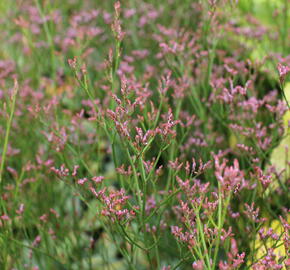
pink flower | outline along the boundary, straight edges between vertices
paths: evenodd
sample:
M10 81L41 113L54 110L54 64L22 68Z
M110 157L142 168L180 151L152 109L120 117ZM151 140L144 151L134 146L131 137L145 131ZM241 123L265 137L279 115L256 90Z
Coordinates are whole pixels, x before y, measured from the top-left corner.
M87 178L83 178L81 179L80 179L76 182L81 185L82 185L89 180Z
M1 216L0 217L2 220L6 220L6 221L10 220L9 216L5 214Z
M48 215L47 214L44 214L38 218L45 223L47 222Z
M192 268L195 270L203 270L204 268L203 262L201 260L197 260L199 261L195 261L192 265Z
M73 59L68 59L68 63L69 65L72 69L76 69L77 65L77 60L75 56Z
M96 183L101 183L103 181L104 177L105 176L100 176L96 177L96 176L91 179Z
M41 236L39 235L37 235L32 244L33 247L37 246L37 244L38 246L41 241Z
M77 175L77 171L79 167L79 165L75 165L73 168L72 176L76 176Z
M24 211L24 204L22 204L24 203L20 204L18 211L17 209L16 212L18 215L22 215L22 214Z
M281 84L283 84L283 83L285 79L285 78L290 71L290 67L282 65L281 63L278 63L277 67L279 74Z

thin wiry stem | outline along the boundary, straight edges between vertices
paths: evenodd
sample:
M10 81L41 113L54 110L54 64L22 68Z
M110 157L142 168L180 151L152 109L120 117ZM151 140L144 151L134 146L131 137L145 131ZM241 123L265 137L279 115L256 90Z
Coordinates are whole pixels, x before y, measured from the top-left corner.
M10 131L14 114L15 110L16 97L18 92L18 83L16 79L14 82L14 86L11 99L11 103L10 114L7 123L5 136L2 153L0 169L0 185L2 182L3 172L5 163L7 150L8 146Z

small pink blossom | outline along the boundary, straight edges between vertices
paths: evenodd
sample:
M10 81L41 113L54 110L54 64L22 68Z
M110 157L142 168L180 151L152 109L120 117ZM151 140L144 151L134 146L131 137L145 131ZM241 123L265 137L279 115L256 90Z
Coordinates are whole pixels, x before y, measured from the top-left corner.
M283 84L285 79L285 78L290 71L290 67L289 66L285 66L280 63L278 63L277 67L279 74L279 76L281 84Z
M98 177L94 176L96 177L92 177L92 181L94 181L94 182L99 184L100 183L104 180L104 176L96 176Z
M76 182L80 185L82 185L88 181L88 179L86 178L81 178L83 179L80 179Z
M204 265L202 261L200 260L193 262L192 267L194 270L204 270Z

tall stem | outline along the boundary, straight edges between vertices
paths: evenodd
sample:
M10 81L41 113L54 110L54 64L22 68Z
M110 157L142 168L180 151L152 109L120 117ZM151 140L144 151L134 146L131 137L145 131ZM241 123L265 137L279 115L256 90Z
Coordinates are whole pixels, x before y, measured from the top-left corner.
M0 171L0 184L2 183L2 179L5 162L8 145L10 132L10 131L15 110L15 108L16 98L18 90L18 83L15 79L14 86L14 87L12 95L12 101L11 105L9 118L7 122L6 131L3 148L1 160Z

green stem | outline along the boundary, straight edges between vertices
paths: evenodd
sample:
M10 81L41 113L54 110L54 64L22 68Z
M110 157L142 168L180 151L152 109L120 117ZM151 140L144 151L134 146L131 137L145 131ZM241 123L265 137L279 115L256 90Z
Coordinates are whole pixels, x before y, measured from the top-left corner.
M202 223L201 222L198 211L196 214L197 225L199 233L201 237L201 240L204 251L205 255L204 253L209 269L210 269L210 265L211 265L208 251L205 240L204 233L204 228Z
M34 0L34 1L36 5L40 15L44 22L43 24L46 37L50 47L51 60L53 68L53 78L55 82L56 72L56 65L55 50L53 38L50 32L47 21L45 18L45 16L43 13L43 11L40 5L39 0Z
M178 144L176 138L171 144L169 152L169 161L173 161L174 156L176 156L176 149L178 149ZM174 180L172 175L173 171L170 167L167 183L165 190L168 192L171 187ZM179 100L177 104L177 108L174 115L175 119L178 119L182 104L182 100ZM175 133L177 128L177 126L175 126L174 129ZM176 143L177 145L174 144Z
M10 131L14 114L15 110L16 96L17 96L18 88L18 83L15 79L14 86L14 87L12 95L12 100L11 109L9 117L7 124L5 137L4 142L2 155L1 159L0 172L0 184L2 183L2 179L3 171L5 163L6 155L8 146Z
M283 17L283 27L282 44L282 48L283 54L287 55L287 49L288 27L288 0L284 0L284 4ZM289 109L289 106L288 107Z
M219 193L218 206L218 233L217 240L214 252L214 256L212 269L215 269L219 249L221 234L224 223L227 210L231 197L231 192L226 199L226 201L223 206L222 193L221 186L219 182L218 184Z

